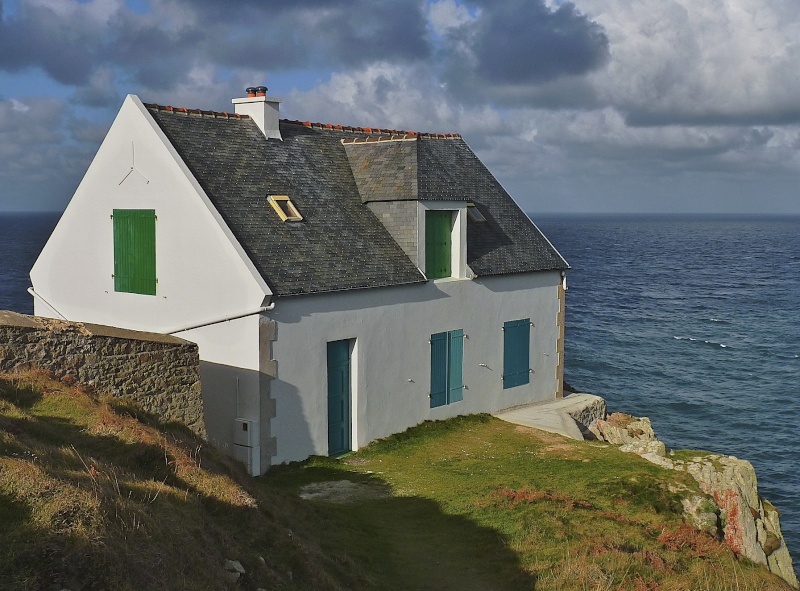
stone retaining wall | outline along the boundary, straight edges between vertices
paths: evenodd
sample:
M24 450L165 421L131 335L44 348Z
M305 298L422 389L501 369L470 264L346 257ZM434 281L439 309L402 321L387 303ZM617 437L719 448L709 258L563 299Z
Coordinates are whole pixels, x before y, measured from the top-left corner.
M77 323L0 311L0 371L7 372L37 368L50 371L61 379L71 375L78 382L110 395L131 398L145 411L168 421L180 421L205 439L205 431L199 370L198 345L173 336L119 329L105 326Z

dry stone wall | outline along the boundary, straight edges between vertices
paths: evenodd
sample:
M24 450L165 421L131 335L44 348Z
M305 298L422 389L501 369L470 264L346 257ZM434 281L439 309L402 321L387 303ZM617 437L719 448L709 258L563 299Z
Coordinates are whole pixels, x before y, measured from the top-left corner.
M173 336L126 330L105 326L77 323L0 311L0 372L10 372L34 368L48 370L61 379L73 379L100 392L132 399L146 412L156 415L166 421L179 421L201 436L205 437L199 369L198 345Z

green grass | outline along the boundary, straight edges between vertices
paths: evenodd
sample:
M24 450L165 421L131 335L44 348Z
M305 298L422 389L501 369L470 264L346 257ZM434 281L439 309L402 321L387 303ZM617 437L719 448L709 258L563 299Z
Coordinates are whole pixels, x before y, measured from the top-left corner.
M243 589L568 590L789 589L760 567L736 559L724 545L682 524L679 496L697 489L687 474L665 470L604 444L577 441L504 423L485 415L424 424L338 459L312 458L303 463L276 467L265 478L249 479L242 467L214 451L179 426L161 424L124 401L99 398L79 388L59 384L41 372L0 376L0 581L0 590L79 589ZM377 494L343 503L300 498L306 485L345 480L358 484ZM236 584L228 580L222 568L226 559L240 560L247 572Z

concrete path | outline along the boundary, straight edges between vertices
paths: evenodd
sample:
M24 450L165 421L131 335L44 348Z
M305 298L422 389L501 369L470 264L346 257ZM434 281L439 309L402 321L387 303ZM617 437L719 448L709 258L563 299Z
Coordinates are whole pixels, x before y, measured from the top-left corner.
M528 405L511 408L494 414L494 416L505 421L563 435L573 439L584 440L580 425L585 428L599 418L605 418L606 408L604 399L595 395L580 393L573 393L563 398L547 401L533 403Z

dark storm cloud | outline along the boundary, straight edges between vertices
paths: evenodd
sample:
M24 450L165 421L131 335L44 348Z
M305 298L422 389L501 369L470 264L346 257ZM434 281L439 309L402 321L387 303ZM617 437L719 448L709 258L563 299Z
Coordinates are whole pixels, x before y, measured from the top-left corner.
M12 71L18 71L30 67L39 67L55 80L65 84L80 84L87 80L97 61L98 37L99 32L87 23L74 23L57 15L54 11L46 7L22 5L18 16L4 18L0 24L0 68Z
M143 82L170 82L189 62L193 46L201 39L200 33L192 29L169 30L161 27L155 18L119 10L109 14L102 14L90 4L64 3L69 9L58 12L49 6L22 3L18 14L0 23L0 68L13 71L37 67L62 84L80 87L89 83L94 74L104 68L113 67L128 69L135 80Z
M280 1L263 2L249 1L238 4L234 15L217 1L190 4L211 27L206 46L208 53L228 63L239 62L252 67L263 67L266 62L272 68L291 69L310 65L321 66L349 67L382 60L400 61L429 58L431 52L421 3L409 0L319 0L299 3ZM215 32L214 23L221 23Z
M664 110L654 111L643 109L631 109L626 113L625 122L629 127L658 127L668 125L695 126L718 126L781 125L791 125L800 123L800 107L790 106L782 108L770 107L758 110L739 108L734 112L714 111L710 109L698 112L691 112L690 107L679 110Z
M0 144L0 211L5 209L12 210L61 209L74 191L96 148L95 143L75 142L66 128L73 122L69 107L63 100L46 97L21 100L0 100L0 136L3 140ZM80 126L85 132L90 126L85 124Z
M60 83L76 87L75 101L97 105L113 100L112 92L98 93L99 72L111 85L123 79L129 87L155 88L168 92L182 84L195 66L227 70L248 69L274 72L306 69L352 69L378 62L405 63L443 59L442 72L452 96L457 101L489 100L504 104L532 104L546 108L587 107L598 104L591 86L583 82L583 75L603 66L608 58L608 40L602 29L567 3L551 11L542 0L510 0L501 3L477 0L470 7L479 17L450 31L443 37L438 54L434 55L423 3L416 0L313 0L302 2L244 0L233 5L212 0L152 0L150 13L141 14L117 5L96 1L51 3L22 0L16 13L0 22L0 68L10 71L38 68Z
M497 4L486 0L477 0L471 4L478 14L474 20L450 31L447 36L447 46L444 50L449 68L446 75L452 90L463 97L471 94L479 100L488 98L509 104L532 103L540 106L563 105L592 105L597 100L589 86L575 83L558 86L557 81L571 78L575 79L603 67L609 60L609 41L603 29L578 11L572 3L566 3L551 11L542 0L511 0Z
M99 69L117 68L131 83L166 89L174 87L195 64L202 64L225 68L255 68L275 71L316 67L342 68L383 60L401 61L423 59L431 55L422 7L418 2L382 0L287 2L242 2L234 5L218 2L182 2L178 0L153 0L151 13L143 14L93 3L64 2L58 11L50 6L22 1L17 13L0 21L0 69L19 71L28 68L40 68L56 81L73 86L87 85Z
M541 0L516 0L499 3L482 2L483 16L478 23L479 31L474 48L478 61L477 67L479 75L488 81L503 84L522 84L546 82L564 76L585 74L605 64L609 54L608 40L600 26L592 22L578 12L573 4L567 3L552 11L545 6Z

